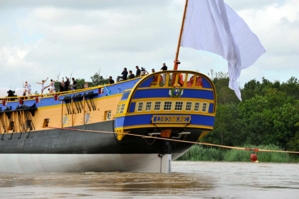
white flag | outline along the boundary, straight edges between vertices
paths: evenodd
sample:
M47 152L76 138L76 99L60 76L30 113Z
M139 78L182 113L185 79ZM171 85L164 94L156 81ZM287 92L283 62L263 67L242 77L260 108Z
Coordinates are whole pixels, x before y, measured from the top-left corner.
M234 90L239 99L241 100L241 94L237 83L241 70L250 66L256 62L256 61L265 51L258 38L250 29L243 19L222 0L189 0L185 20L181 42L181 46L212 52L221 56L228 61L228 69L230 80L229 87Z

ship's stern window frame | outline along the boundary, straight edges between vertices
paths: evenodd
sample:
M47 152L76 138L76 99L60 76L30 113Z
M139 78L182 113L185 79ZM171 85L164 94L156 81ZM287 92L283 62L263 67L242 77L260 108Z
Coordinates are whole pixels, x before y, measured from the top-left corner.
M202 107L202 112L207 112L208 103L207 102L203 102Z
M200 108L200 102L195 102L194 107L194 112L199 112Z
M146 102L145 111L151 111L152 107L152 101L148 101Z
M183 111L183 107L184 103L183 101L176 101L175 104L174 110L177 111Z
M185 107L185 111L191 111L192 110L192 106L193 102L187 101Z
M143 107L144 103L142 100L142 102L138 102L136 106L138 106L136 108L137 112L142 112L143 111Z
M117 111L116 114L117 116L119 114L121 105L118 105Z
M164 101L164 105L163 110L166 111L171 111L172 109L172 101Z
M122 104L120 112L120 114L123 114L125 108L125 104L126 103Z
M162 101L155 101L154 110L155 111L160 111L161 109L161 107Z

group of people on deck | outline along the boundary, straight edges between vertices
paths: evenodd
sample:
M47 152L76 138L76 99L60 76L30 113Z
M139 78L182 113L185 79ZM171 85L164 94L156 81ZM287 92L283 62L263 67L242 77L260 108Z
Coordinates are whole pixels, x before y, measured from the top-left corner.
M65 77L66 78L65 82L63 77L62 80L60 83L60 92L72 90L76 90L77 88L77 83L75 79L76 78L72 78L72 80L73 84L71 86L70 83L69 78ZM41 94L43 94L44 90L48 88L49 93L54 93L55 91L54 83L56 82L52 79L50 80L50 84L47 86L45 86L45 84L48 79L48 76L46 79L41 81L42 82L36 82L37 84L41 84ZM32 95L31 90L31 86L26 80L25 85L24 87L25 89L23 93L23 96L28 95ZM88 88L88 82L86 82L82 88Z
M122 76L118 76L117 82L135 78L138 77L144 76L149 74L148 70L147 72L142 66L140 70L138 65L137 67L136 65L136 75L133 74L132 70L129 70L129 74L126 67L123 71ZM74 77L72 80L73 84L71 85L68 77L65 77L65 81L63 77L60 83L60 92L72 90L76 90L78 85ZM47 86L44 85L45 83L48 79L48 76L46 79L41 81L42 82L36 82L37 84L41 84L41 94L43 94L44 90L48 88L49 93L54 93L55 91L54 82L56 82L52 79L50 80L50 84ZM24 88L25 88L23 95L32 95L31 90L31 86L26 80L25 84ZM115 83L111 76L109 76L109 84L111 84ZM88 82L85 83L85 84L81 86L81 89L86 88L88 88ZM167 70L167 66L164 62L161 70ZM152 73L154 73L156 69L152 69Z
M124 68L123 72L122 73L121 72L122 76L118 76L118 82L119 82L121 78L123 80L121 81L129 80L127 79L132 79L138 77L144 76L149 74L148 70L147 72L142 66L140 70L138 65L137 67L136 65L136 75L133 74L132 69L131 71L130 69L128 74L127 68ZM163 65L161 69L162 70L167 70L167 67L165 63L163 63ZM152 69L152 73L156 72L155 71L155 69ZM114 84L114 81L113 82Z

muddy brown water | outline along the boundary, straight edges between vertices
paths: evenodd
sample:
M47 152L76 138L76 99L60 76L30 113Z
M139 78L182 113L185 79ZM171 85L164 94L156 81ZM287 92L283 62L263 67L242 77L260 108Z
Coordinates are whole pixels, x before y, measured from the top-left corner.
M106 173L84 172L86 173L29 173L25 174L19 173L0 173L0 198L106 198L299 198L299 164L252 163L208 162L172 162L172 174L130 173L122 173L118 172Z

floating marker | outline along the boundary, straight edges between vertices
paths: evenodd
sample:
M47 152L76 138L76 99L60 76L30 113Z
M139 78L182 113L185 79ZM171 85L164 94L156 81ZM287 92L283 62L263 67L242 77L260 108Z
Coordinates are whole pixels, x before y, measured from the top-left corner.
M250 157L251 161L256 162L258 158L256 154L253 152Z

